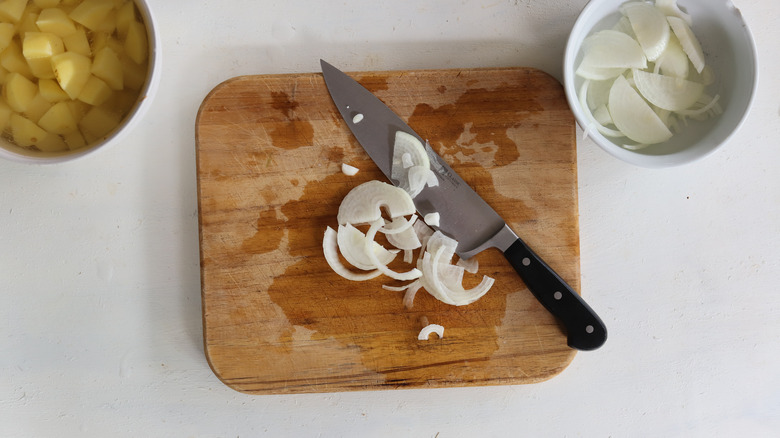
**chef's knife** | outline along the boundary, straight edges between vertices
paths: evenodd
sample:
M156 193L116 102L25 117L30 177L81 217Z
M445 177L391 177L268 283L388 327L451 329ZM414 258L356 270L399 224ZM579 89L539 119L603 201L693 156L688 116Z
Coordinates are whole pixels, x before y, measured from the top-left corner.
M400 182L391 178L393 149L396 131L404 131L424 143L439 182L438 186L425 188L414 199L415 207L422 216L437 211L441 216L439 230L458 241L457 254L465 260L487 248L495 247L501 251L534 295L566 328L568 345L579 350L594 350L606 341L606 328L601 320L579 295L514 233L501 217L412 129L377 97L339 69L321 59L321 66L326 85L339 112L354 136L385 175L396 185Z

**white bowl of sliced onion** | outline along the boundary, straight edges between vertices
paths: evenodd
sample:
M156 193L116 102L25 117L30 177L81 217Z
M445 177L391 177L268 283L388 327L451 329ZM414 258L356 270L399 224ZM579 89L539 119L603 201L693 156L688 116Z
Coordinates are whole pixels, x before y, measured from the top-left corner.
M624 161L641 167L658 168L680 165L705 157L727 142L745 120L756 92L758 68L755 45L751 34L738 9L728 0L591 0L582 11L569 36L564 58L564 85L569 104L586 137L590 138L610 154Z

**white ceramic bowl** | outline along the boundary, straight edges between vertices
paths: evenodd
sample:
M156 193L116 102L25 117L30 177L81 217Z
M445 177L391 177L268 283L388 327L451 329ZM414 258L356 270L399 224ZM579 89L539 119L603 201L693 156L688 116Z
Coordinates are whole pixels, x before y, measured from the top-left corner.
M138 124L150 106L158 88L161 74L161 65L159 35L151 10L145 0L134 0L146 26L149 49L148 71L145 83L141 89L138 100L130 111L120 123L104 140L73 151L46 153L27 149L16 146L0 137L0 157L18 162L32 164L51 164L67 162L88 155L117 143Z
M676 134L667 142L635 151L625 149L618 142L590 129L588 135L608 153L626 162L642 167L659 168L685 164L706 156L725 143L737 130L746 118L756 90L758 79L757 54L752 36L738 9L728 0L678 0L678 5L693 17L692 29L700 41L708 63L716 74L716 82L707 89L712 94L720 94L719 102L724 111L720 116L701 122L693 120L681 132ZM582 10L569 36L564 57L564 85L568 101L578 123L585 129L587 123L576 93L583 80L574 73L582 58L580 47L586 37L596 31L612 27L621 18L617 8L628 0L592 0Z

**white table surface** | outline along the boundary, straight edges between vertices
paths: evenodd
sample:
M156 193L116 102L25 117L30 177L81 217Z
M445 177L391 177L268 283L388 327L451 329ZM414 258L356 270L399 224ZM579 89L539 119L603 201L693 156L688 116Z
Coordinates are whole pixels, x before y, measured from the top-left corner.
M0 161L0 437L98 437L409 436L420 437L491 436L558 437L780 437L780 149L780 63L777 56L780 10L774 0L735 0L753 31L761 59L759 92L747 122L729 144L701 162L665 170L647 170L623 164L600 150L578 130L578 155L582 293L608 324L610 339L599 351L579 353L563 374L537 385L277 396L246 396L223 385L212 373L203 355L199 268L194 133L196 110L207 93L220 82L236 75L319 71L318 59L325 58L347 70L525 66L541 68L559 78L567 33L586 0L372 1L149 0L161 30L164 72L159 92L142 124L117 146L68 165L38 167Z

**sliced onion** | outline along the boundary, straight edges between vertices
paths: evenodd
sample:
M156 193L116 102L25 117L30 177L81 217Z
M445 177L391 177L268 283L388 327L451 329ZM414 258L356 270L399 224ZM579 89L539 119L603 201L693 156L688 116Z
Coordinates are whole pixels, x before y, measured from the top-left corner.
M467 272L472 274L476 274L478 272L479 266L478 260L474 257L468 259L459 259L456 265L462 267Z
M338 253L337 232L330 227L327 227L323 239L323 252L326 260L331 269L343 278L353 281L366 281L377 277L383 274L378 270L367 272L355 273L346 268L340 261Z
M359 269L367 271L377 269L377 265L372 260L367 251L373 252L380 265L388 265L397 255L389 251L374 241L368 242L365 235L359 230L350 224L345 225L340 225L337 234L338 247L341 253L350 264Z
M355 187L346 195L339 208L337 220L340 225L350 223L356 225L373 223L380 219L382 214L381 208L385 207L392 218L414 214L416 210L413 201L407 192L402 189L380 181L372 180Z
M432 213L426 214L424 218L425 223L429 225L434 227L438 227L440 224L440 215L437 211Z
M669 76L681 78L688 78L690 69L690 63L688 57L684 51L677 37L673 34L670 38L669 43L666 49L655 63L654 72L663 74Z
M586 38L583 42L582 48L584 55L576 73L582 77L608 79L619 75L627 68L647 68L647 61L642 49L636 41L625 33L613 30L602 30Z
M396 280L413 280L418 278L423 274L418 268L414 268L406 272L401 273L391 270L386 264L382 264L375 253L367 249L366 253L369 259L376 267L380 272ZM375 221L370 227L366 234L366 246L367 248L374 243L374 239L378 230L382 226L382 221Z
M692 19L690 15L682 11L678 5L676 0L655 0L655 7L659 9L663 13L668 16L674 16L684 20L688 25L692 25Z
M353 176L357 174L359 170L359 169L355 167L345 163L343 163L341 168L342 172L343 173L348 176Z
M589 107L587 101L587 97L590 80L585 80L580 89L579 100L583 111L588 119L591 123L587 128L593 127L605 136L618 138L625 137L625 134L619 131L608 128L604 126L596 120Z
M622 4L620 10L623 15L627 16L638 41L648 61L654 61L658 59L666 48L671 34L666 18L657 8L651 4L640 1L635 1Z
M678 39L684 51L687 55L697 72L701 73L705 66L705 60L703 50L699 41L687 23L683 19L676 17L667 17L667 20L672 30Z
M398 186L409 193L411 197L415 197L424 187L427 180L427 176L424 172L430 171L430 160L423 144L418 138L404 131L398 130L395 135L395 140L393 148L393 156L391 168L391 179L398 182Z
M429 324L420 331L418 335L418 340L428 340L431 333L436 333L440 339L443 338L444 330L443 326L436 324Z
M633 70L633 76L636 87L645 99L657 107L671 111L678 111L687 109L697 102L704 92L704 85L699 83L692 82L678 77L674 77L637 70Z
M398 234L403 233L411 229L414 223L417 219L417 215L413 215L409 220L402 216L394 218L389 222L379 229L379 233L380 232L386 235ZM404 249L403 247L398 249Z
M638 143L651 144L663 142L671 138L672 133L659 117L623 76L617 78L610 92L609 107L614 122L617 128L630 139Z

